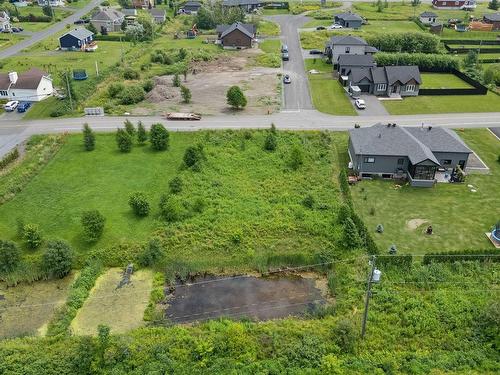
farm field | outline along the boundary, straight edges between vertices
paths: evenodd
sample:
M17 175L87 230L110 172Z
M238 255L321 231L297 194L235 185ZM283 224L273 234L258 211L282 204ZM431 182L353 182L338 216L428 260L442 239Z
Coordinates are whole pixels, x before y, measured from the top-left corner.
M67 294L69 286L77 274L74 274L60 280L40 281L31 284L25 283L18 284L17 286L7 286L5 282L0 282L0 321L0 339L17 336L34 335L42 335L46 332L46 327L58 307L64 304Z
M110 327L114 333L124 333L130 330L144 325L143 317L145 309L148 303L149 297L152 287L152 272L148 270L140 270L133 273L130 279L130 283L122 286L118 286L123 279L123 269L117 268L110 268L102 275L97 280L89 296L82 307L78 312L71 325L71 329L74 334L81 335L93 335L97 333L97 328L99 324L104 324Z
M472 86L458 77L452 74L442 73L421 73L422 83L421 88L472 88Z
M170 266L174 263L201 265L207 269L226 266L246 269L273 254L277 256L314 256L317 252L331 252L338 232L332 225L332 217L338 203L335 158L330 137L322 133L279 133L277 152L267 152L262 149L267 132L227 132L171 133L170 150L163 152L153 152L149 146L135 146L130 154L118 153L114 134L98 135L96 151L84 152L80 135L68 136L66 143L49 164L20 192L11 200L0 206L0 232L5 239L17 240L15 219L21 218L27 222L39 224L45 238L61 238L71 243L78 255L79 263L86 257L90 249L116 249L111 252L113 259L129 259L129 255L119 258L124 251L135 254L141 249L138 245L155 235L161 237L168 251L164 262ZM82 210L98 209L106 219L104 234L98 242L90 245L83 240L80 219ZM169 223L160 218L158 206L162 194L169 194L169 182L178 175L183 183L183 191L171 198L182 207L179 220ZM204 145L207 160L201 173L182 168L182 159L187 146ZM136 218L128 207L128 196L135 191L145 191L153 211L147 218ZM296 172L288 167L291 149L299 146L304 152L304 163ZM312 210L300 203L310 195L314 201Z
M500 166L497 160L499 148L498 140L486 129L468 130L458 132L471 149L477 153L490 169L490 175L474 174L468 176L465 184L451 184L439 183L433 188L428 189L411 187L406 185L397 189L393 182L380 180L364 181L351 188L357 212L361 214L369 229L374 230L379 223L384 226L384 234L374 234L374 238L383 253L394 243L400 253L419 253L447 251L455 251L473 249L487 249L492 246L485 234L498 220L498 211L493 208L500 206L500 196L497 192L500 181ZM428 225L432 225L434 232L431 237L424 233ZM468 183L477 189L476 193L469 192ZM393 202L405 202L405 204L395 206ZM369 214L373 208L374 214Z
M489 92L485 95L466 95L434 96L420 96L409 98L405 98L400 101L383 101L383 104L390 114L398 115L407 114L441 113L482 112L496 112L500 111L500 96Z

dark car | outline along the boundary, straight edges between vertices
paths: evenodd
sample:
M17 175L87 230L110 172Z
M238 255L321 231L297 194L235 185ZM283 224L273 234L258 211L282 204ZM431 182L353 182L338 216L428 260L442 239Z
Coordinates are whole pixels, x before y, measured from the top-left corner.
M27 111L30 108L31 104L30 102L22 102L17 106L17 110L19 113L23 113Z
M283 61L287 61L289 60L289 56L288 52L283 52L282 55L282 59Z
M12 32L16 33L18 32L22 32L24 29L20 27L13 27L11 28Z
M286 84L290 84L291 82L291 78L287 73L285 76L284 74L283 81Z
M317 26L316 29L316 30L320 31L318 30L326 30L326 27L324 26Z
M309 51L309 54L314 55L318 55L322 54L322 51L321 50L313 49Z
M79 19L75 21L74 20L74 24L80 25L85 23L85 22L83 19Z

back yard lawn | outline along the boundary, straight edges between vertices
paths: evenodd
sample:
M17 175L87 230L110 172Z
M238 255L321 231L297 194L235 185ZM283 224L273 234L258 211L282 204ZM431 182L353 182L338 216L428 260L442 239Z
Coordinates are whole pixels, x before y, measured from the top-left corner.
M458 77L452 74L444 73L421 73L422 83L421 88L472 88L472 86Z
M438 184L433 188L414 188L406 185L399 189L395 187L393 182L380 180L364 181L351 188L356 209L362 216L369 229L374 232L378 223L383 224L385 233L372 235L384 254L393 243L401 253L418 253L476 249L489 249L493 247L484 234L498 221L498 208L500 204L500 195L497 190L500 185L500 165L497 161L499 149L499 141L486 129L480 130L466 130L458 133L486 164L492 170L490 175L469 175L465 184ZM432 225L434 233L431 237L424 233L428 225ZM471 184L477 189L476 193L471 193L466 184Z
M485 95L443 96L419 96L396 101L382 101L382 102L390 114L398 115L411 114L440 113L482 112L496 112L500 111L500 96L489 92Z
M297 254L308 256L323 251L332 251L336 233L333 218L338 199L336 178L338 171L329 135L315 132L305 133L279 133L277 150L273 152L263 151L263 145L267 132L261 131L227 132L171 133L171 148L165 152L153 152L149 146L134 147L130 154L118 153L114 134L98 135L96 151L84 152L80 135L68 136L67 142L50 163L20 192L11 200L0 206L0 232L3 238L19 241L16 232L16 218L22 218L27 222L39 224L46 238L61 238L70 242L82 260L90 248L107 249L118 246L128 254L138 252L138 244L149 239L156 233L164 239L169 262L197 262L206 268L230 266L249 268L251 263L272 253L276 256ZM83 210L99 209L106 218L106 226L102 238L94 245L89 245L83 240L80 216ZM180 219L170 224L159 217L159 202L162 194L169 194L169 182L176 176L180 177L183 185L182 192L172 197L174 203L180 205ZM182 159L187 146L203 144L207 158L200 173L182 168ZM128 205L129 195L136 191L145 191L151 206L151 214L145 218L136 218ZM296 172L289 167L290 153L296 147L303 155L303 163ZM310 195L314 201L307 206L301 202ZM114 256L114 250L110 250L109 255Z

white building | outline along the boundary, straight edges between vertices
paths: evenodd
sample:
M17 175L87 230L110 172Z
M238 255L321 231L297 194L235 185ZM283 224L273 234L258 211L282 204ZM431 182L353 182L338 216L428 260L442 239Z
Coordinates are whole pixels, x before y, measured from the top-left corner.
M52 7L61 7L65 5L64 0L36 0L38 1L38 5L42 7L46 5L50 5Z
M28 71L20 74L16 72L0 73L0 99L23 101L40 101L47 98L53 94L53 89L52 80L48 74L36 68L32 68Z
M11 28L10 18L8 14L4 11L0 11L0 31L6 30L10 30Z
M428 11L425 11L419 15L419 19L422 24L429 25L431 24L436 23L438 16L436 13Z

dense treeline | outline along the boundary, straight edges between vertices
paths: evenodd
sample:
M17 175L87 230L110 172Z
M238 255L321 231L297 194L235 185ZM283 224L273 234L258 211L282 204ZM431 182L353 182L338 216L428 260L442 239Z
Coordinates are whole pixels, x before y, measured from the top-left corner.
M459 60L451 55L437 54L413 53L388 53L380 52L374 55L374 58L378 66L405 65L416 65L421 69L428 69L448 71L452 69L458 69L460 64Z
M439 38L434 35L417 32L412 33L394 33L374 34L366 37L366 41L371 45L383 52L398 52L419 53L417 52L426 53L437 53L439 49Z

